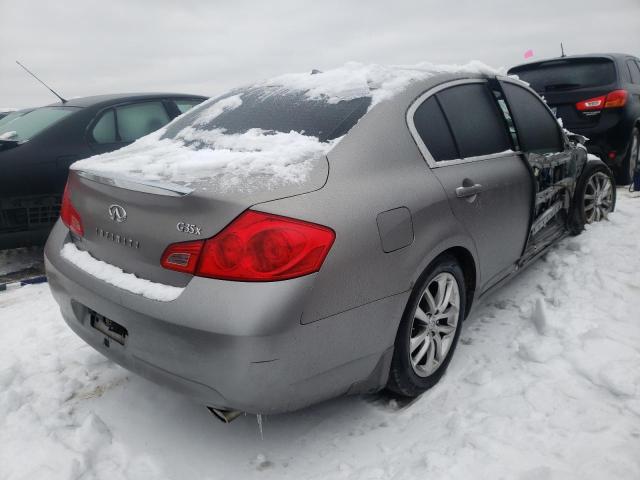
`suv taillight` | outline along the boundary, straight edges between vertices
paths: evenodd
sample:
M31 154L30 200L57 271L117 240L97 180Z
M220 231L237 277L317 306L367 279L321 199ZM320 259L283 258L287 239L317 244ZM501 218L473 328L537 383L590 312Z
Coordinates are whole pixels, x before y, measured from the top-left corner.
M596 97L578 102L576 105L577 110L582 111L597 111L606 108L616 108L623 107L626 103L628 94L626 90L616 90L609 93L609 95Z
M626 90L616 90L611 92L607 95L605 103L604 108L617 108L622 107L626 104L628 93Z
M60 216L63 222L71 231L80 236L84 236L84 231L81 218L71 201L69 184L67 181L63 195Z
M286 217L249 210L242 214L215 236L205 241L183 242L170 245L162 255L161 264L165 268L204 277L241 281L272 281L290 279L306 275L319 270L335 239L335 232L327 227L320 225Z

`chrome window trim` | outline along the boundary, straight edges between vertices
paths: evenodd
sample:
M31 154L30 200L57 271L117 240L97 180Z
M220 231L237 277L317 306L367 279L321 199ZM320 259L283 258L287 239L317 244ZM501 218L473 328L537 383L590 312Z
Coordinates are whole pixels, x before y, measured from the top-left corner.
M406 119L407 125L412 136L417 146L430 168L434 169L449 166L511 156L523 153L510 150L483 155L449 160L435 161L423 141L416 128L413 120L415 112L423 102L435 94L443 90L460 85L469 84L487 84L487 79L466 79L450 81L439 85L425 92L416 98L407 110ZM521 83L519 80L515 82Z
M120 176L114 175L105 176L82 170L75 170L77 175L88 180L103 184L134 191L159 195L180 197L185 196L193 192L193 189L177 184L167 182L151 181L126 178Z

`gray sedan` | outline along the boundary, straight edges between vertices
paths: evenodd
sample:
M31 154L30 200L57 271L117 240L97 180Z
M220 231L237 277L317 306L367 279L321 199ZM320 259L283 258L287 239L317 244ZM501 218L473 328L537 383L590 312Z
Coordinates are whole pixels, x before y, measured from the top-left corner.
M60 218L49 238L45 251L48 279L67 325L90 345L125 368L190 396L228 421L241 412L269 414L298 409L336 396L389 389L403 396L415 397L442 379L454 353L463 322L479 299L507 281L565 236L579 233L586 223L603 219L615 206L612 174L603 162L589 158L578 137L564 133L546 104L525 84L510 78L479 73L433 73L418 76L382 96L386 77L336 95L331 89L336 75L315 72L308 77L282 79L236 90L195 108L160 131L116 153L78 162L71 169Z

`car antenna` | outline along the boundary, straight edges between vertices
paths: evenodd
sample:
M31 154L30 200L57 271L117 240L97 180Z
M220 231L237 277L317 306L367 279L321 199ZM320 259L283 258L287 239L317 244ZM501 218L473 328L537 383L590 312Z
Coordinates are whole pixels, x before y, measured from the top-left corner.
M561 56L562 58L566 57L566 55L564 51L563 44L564 43L560 42L561 50Z
M17 60L16 59L16 63L37 80L49 90L57 97L61 100L62 103L67 103L67 100L60 95L51 88L41 80L33 73L26 67Z

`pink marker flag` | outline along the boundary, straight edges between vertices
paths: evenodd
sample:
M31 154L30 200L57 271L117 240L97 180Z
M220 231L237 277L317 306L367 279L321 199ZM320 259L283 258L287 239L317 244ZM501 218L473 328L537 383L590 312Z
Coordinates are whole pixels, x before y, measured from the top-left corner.
M526 59L530 58L534 56L534 53L532 49L528 49L524 54L524 58Z

